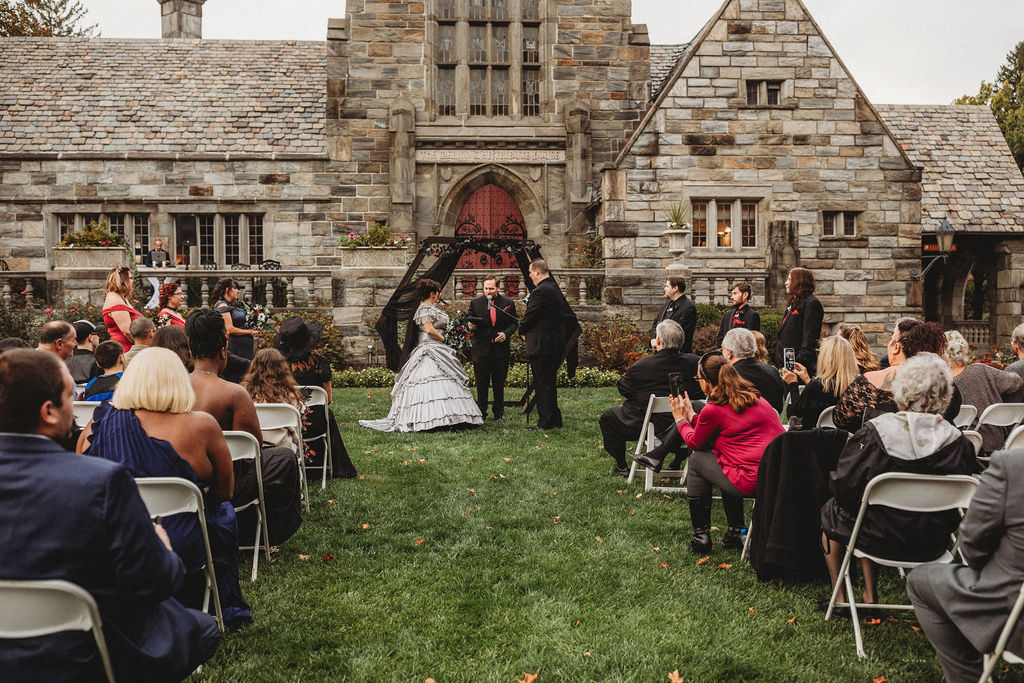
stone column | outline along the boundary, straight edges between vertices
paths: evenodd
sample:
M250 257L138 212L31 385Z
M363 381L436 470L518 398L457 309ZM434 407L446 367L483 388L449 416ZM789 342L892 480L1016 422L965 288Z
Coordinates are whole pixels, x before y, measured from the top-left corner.
M784 284L789 270L799 265L799 253L796 247L796 241L798 226L795 221L779 220L769 222L769 250L766 260L768 272L769 290L766 294L766 301L769 305L779 307L786 305L786 290Z
M412 216L415 185L415 109L412 100L406 96L402 96L392 101L389 110L390 154L389 160L391 208L390 229L396 232L411 232L413 228Z
M327 150L329 158L333 161L352 161L352 146L351 137L344 128L341 113L343 102L347 92L348 58L347 52L349 37L349 23L347 18L333 18L328 20L326 66L327 70L326 89L326 114L325 129L327 140Z
M161 6L161 17L162 39L202 39L202 6L207 0L158 0Z
M566 175L570 201L574 203L585 203L589 202L590 160L590 110L581 100L573 100L568 107L565 118L566 140Z
M1022 321L1022 280L1021 273L1024 268L1024 246L1019 242L1003 242L996 246L997 268L990 285L994 285L994 296L991 305L991 317L993 324L993 344L1002 345L1008 343L1012 336L1013 329Z

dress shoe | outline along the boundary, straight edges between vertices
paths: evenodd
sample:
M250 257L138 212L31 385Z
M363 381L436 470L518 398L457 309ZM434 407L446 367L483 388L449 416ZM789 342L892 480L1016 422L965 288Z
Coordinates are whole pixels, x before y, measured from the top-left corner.
M616 465L611 469L610 474L616 476L620 476L624 478L628 478L630 469L627 467L620 467Z
M495 423L502 424L504 423L504 421L503 417L495 417L494 420Z
M661 472L662 467L662 463L650 457L646 454L629 454L629 457L638 464L650 469L655 473Z
M710 535L709 530L695 530L690 542L690 547L693 552L700 555L705 555L710 553L712 548L712 541Z
M742 533L742 529L738 529L730 526L721 539L721 546L728 549L742 549L744 542L744 538Z
M544 431L545 428L538 425L536 426L530 427L529 426L528 431Z

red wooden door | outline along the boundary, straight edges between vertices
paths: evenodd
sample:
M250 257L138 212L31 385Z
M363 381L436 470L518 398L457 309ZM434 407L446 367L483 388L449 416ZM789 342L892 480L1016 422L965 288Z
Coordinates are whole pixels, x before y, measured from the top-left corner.
M456 237L471 237L479 239L490 237L526 238L523 215L515 201L508 193L496 185L490 184L479 189L470 197L462 208L457 219L455 233ZM460 260L457 267L461 269L474 269L498 267L508 267L508 264L496 264L488 254L475 251L466 251Z

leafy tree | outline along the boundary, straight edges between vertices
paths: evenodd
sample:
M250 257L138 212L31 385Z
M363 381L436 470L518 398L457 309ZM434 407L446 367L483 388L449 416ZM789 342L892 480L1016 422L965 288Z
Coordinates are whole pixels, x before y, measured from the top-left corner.
M1007 61L999 70L993 83L982 82L977 95L965 95L955 100L955 104L986 104L990 106L1018 165L1024 171L1024 40L1007 55Z
M0 36L90 36L94 34L97 25L82 26L81 22L85 19L87 12L79 0L0 0Z

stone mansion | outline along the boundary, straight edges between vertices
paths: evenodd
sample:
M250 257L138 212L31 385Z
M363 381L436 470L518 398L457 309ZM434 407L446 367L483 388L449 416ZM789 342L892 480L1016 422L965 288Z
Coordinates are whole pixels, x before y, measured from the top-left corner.
M780 304L786 269L799 264L814 271L828 323L859 322L877 344L898 315L921 315L965 330L976 343L1003 342L1022 317L1024 257L1024 181L990 111L986 107L870 103L801 0L726 0L689 43L651 46L645 25L631 23L631 0L347 0L345 16L329 20L324 42L207 40L201 38L202 0L159 0L164 39L0 38L0 256L13 273L47 273L51 296L74 291L74 278L54 267L53 245L65 231L100 218L126 236L140 257L160 236L178 264L224 271L274 259L296 280L295 301L315 290L330 300L343 333L359 336L389 295L405 267L361 265L338 241L379 221L417 243L430 236L521 234L538 243L557 274L572 274L571 251L600 234L604 259L600 293L604 309L653 318L668 265L686 268L696 300L722 302L735 279L752 281L757 304ZM683 253L669 253L665 212L679 205L693 226ZM936 226L944 219L954 227L954 252L919 282L916 274L934 258ZM473 287L472 271L494 265L470 255L460 264L461 286ZM520 287L510 270L507 287Z

